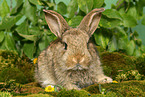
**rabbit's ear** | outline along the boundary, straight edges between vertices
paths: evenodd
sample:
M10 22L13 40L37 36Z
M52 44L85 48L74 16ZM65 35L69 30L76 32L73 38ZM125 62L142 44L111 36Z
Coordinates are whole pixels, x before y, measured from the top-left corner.
M54 33L56 36L61 38L63 32L64 32L69 29L69 27L66 21L61 15L54 11L50 10L43 10L45 13L45 18L50 29L52 33Z
M90 37L94 32L98 26L99 22L101 18L101 13L106 9L102 8L99 8L101 9L95 9L88 13L83 19L78 27L80 29L84 31L88 34L89 34Z

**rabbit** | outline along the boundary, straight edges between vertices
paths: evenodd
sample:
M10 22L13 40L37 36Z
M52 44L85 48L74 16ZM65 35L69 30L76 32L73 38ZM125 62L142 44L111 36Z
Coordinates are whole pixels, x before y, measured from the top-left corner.
M105 10L104 8L100 8L98 9L94 9L85 16L82 20L78 27L74 28L69 27L69 26L66 21L61 15L54 11L50 10L43 10L45 14L45 18L48 25L52 33L54 33L58 38L49 45L46 49L42 51L38 57L37 65L35 71L35 78L38 83L43 87L45 88L49 85L60 85L69 90L74 89L80 90L82 88L86 87L95 83L111 83L113 79L105 75L101 66L101 64L98 52L95 45L89 40L91 36L95 31L99 23L101 17L101 13Z

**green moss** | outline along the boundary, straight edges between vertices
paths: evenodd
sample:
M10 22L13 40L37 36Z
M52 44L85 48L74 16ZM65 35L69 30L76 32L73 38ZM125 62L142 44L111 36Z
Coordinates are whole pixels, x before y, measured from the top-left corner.
M31 61L32 60L28 59L24 54L22 57L19 57L18 53L14 51L2 50L0 50L0 68L1 66L0 71L1 72L4 70L2 69L11 68L15 68L15 67L19 69L19 70L23 72L23 74L27 77L25 78L29 81L27 82L30 82L34 81L34 76L33 78L34 72L34 66Z
M90 96L93 97L118 97L118 96L115 92L108 92L105 94L97 94ZM121 96L119 96L119 97L123 97Z
M141 55L143 56L137 58L136 63L136 67L137 69L140 73L141 74L145 75L145 54Z
M0 73L0 81L3 82L7 81L11 79L13 79L18 83L26 83L27 81L27 80L24 74L23 75L23 71L22 73L18 68L5 68L7 69L3 69Z
M81 91L77 90L72 89L74 90L69 90L67 91L65 89L61 90L59 93L58 91L57 97L89 97L89 93L88 92L84 90L79 90Z
M101 61L104 69L104 73L108 76L113 77L111 78L115 79L116 75L121 71L125 72L129 70L135 70L136 68L136 66L134 62L135 58L133 57L128 56L124 54L116 52L105 52L101 53Z
M137 96L141 97L145 97L145 87L144 89L145 85L145 80L143 81L127 81L119 83L102 84L101 85L102 88L105 88L106 91L104 92L113 92L117 94L117 96L122 97L122 96L125 97L137 97ZM100 92L97 92L99 91L98 87L99 89L99 85L97 84L93 85L92 85L86 88L85 90L91 93L91 90L92 92L94 88L95 90L95 86L97 91L95 93L92 94L100 94Z
M12 97L12 95L8 92L0 92L0 97Z
M139 74L138 70L131 70L127 72L124 72L126 73L121 72L117 75L115 80L119 81L118 82L132 80L143 80L144 79L144 75Z
M46 94L30 94L32 95L22 96L14 96L17 97L53 97L53 96Z

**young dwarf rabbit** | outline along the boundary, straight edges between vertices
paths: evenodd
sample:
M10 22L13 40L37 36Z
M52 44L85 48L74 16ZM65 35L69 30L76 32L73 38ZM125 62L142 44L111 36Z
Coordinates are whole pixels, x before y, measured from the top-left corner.
M54 33L58 38L58 39L51 43L51 45L46 49L42 51L38 58L38 62L35 73L35 77L42 87L46 87L48 85L55 85L59 84L67 89L80 89L97 82L112 82L111 78L104 75L101 65L100 59L96 49L96 47L93 43L89 42L89 39L96 29L99 23L101 17L101 13L106 9L102 8L99 8L101 9L95 9L93 10L84 17L80 24L77 28L73 28L69 27L67 23L63 17L59 14L58 13L51 10L44 10L45 14L45 18L50 29L52 33Z

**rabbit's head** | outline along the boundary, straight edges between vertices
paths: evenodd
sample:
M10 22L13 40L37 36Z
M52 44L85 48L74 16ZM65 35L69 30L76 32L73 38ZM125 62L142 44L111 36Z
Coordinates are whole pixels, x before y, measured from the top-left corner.
M61 42L63 46L64 52L63 50L63 55L61 60L64 62L64 67L68 70L87 70L89 67L92 60L92 56L90 53L88 44L89 40L89 39L96 29L99 23L101 17L101 13L106 9L103 8L99 8L101 9L95 9L93 10L84 17L80 24L77 28L73 28L69 27L67 23L63 17L59 14L58 13L51 10L44 10L45 14L45 18L50 29L52 33L54 33L59 39L60 37Z

